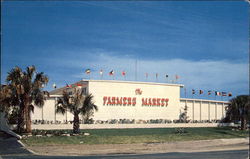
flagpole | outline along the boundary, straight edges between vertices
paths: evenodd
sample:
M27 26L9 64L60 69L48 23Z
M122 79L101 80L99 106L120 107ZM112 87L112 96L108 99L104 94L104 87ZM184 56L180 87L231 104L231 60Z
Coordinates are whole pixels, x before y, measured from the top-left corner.
M185 96L186 99L187 95L186 88L184 88Z
M136 58L135 65L135 81L137 81L137 60Z

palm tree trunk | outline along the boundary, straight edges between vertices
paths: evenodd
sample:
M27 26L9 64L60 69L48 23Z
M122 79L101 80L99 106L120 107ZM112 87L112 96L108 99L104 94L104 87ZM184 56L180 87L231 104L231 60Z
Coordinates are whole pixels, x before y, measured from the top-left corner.
M241 119L241 130L246 130L246 120L245 116L242 116Z
M24 122L24 111L22 105L19 109L18 116L17 131L18 133L22 133L23 132L25 123Z
M29 102L25 102L25 110L24 115L25 113L25 125L26 127L25 132L27 133L31 133L32 129L31 131L31 120L29 106ZM28 97L26 97L26 101L28 101Z
M79 114L75 113L74 114L73 127L73 133L77 134L80 133L79 124Z
M26 131L27 133L31 133L32 132L31 125L31 119L30 112L28 109L27 113L26 126Z

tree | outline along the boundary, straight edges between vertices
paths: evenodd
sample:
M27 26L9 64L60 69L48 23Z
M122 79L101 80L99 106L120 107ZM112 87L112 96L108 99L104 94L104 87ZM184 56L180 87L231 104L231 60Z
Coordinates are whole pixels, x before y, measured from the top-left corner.
M229 106L227 107L226 120L229 121L241 121L241 129L244 130L247 128L247 123L249 123L250 117L250 96L248 95L241 95L231 99L230 102Z
M179 119L181 123L188 123L189 122L188 119L187 112L188 108L186 104L185 106L182 113L179 115Z
M83 89L77 89L75 88L71 96L70 93L66 91L63 92L63 96L62 97L58 99L56 110L57 113L60 113L65 114L67 110L68 111L72 113L74 117L73 122L73 133L80 133L79 122L80 122L79 118L79 114L83 115L83 116L87 115L91 112L99 110L98 109L98 108L93 102L93 96L92 94L84 95L84 93Z
M5 102L8 103L9 107L17 107L18 109L18 114L17 131L20 133L24 132L29 133L31 133L31 112L34 111L34 105L41 107L44 105L45 95L49 94L44 92L46 91L42 91L42 89L48 82L48 78L43 72L37 73L36 70L35 66L30 66L26 68L26 71L22 71L22 69L16 66L16 67L11 70L8 74L6 81L7 83L6 90L9 94L8 98L5 99Z

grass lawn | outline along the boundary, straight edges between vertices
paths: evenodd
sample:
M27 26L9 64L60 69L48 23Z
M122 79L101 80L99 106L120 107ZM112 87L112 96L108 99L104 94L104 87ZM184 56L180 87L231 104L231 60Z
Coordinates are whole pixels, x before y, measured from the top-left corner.
M69 144L120 144L143 143L159 143L176 141L199 140L215 139L226 138L239 138L248 137L249 131L232 131L231 128L225 127L218 127L214 128L185 128L183 133L178 133L178 129L174 128L147 128L125 129L102 129L85 130L83 131L91 134L88 136L78 135L80 136L69 136L71 137L63 136L41 137L36 137L34 136L21 140L26 144L30 146L35 145L46 145Z

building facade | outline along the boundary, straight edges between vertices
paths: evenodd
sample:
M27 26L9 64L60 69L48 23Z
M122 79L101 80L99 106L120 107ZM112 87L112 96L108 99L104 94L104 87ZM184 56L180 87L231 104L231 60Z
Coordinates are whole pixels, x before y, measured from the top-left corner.
M73 120L73 115L68 112L64 115L55 113L56 103L57 99L61 97L63 90L69 91L76 88L83 89L87 93L91 93L94 97L94 102L98 107L98 111L94 112L93 119L96 122L100 121L121 120L127 119L132 120L136 123L159 119L167 121L174 121L179 120L180 114L184 111L184 107L187 106L187 113L188 119L192 122L208 122L222 119L225 115L225 109L229 102L220 101L196 99L180 98L180 91L183 85L179 84L156 83L146 82L116 81L114 80L85 80L78 82L71 88L64 87L50 92L50 97L47 99L43 108L36 108L32 116L32 122L45 121L45 123L63 123Z

